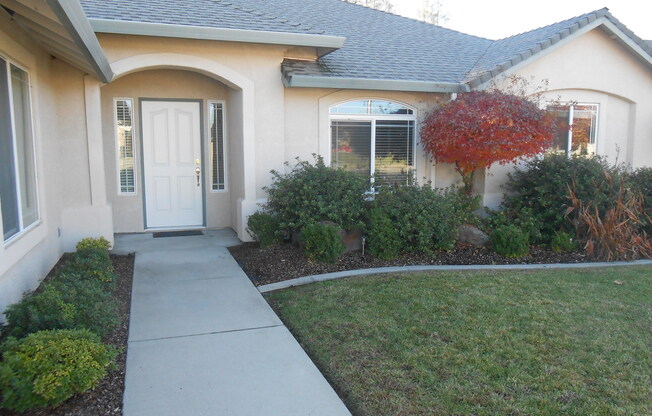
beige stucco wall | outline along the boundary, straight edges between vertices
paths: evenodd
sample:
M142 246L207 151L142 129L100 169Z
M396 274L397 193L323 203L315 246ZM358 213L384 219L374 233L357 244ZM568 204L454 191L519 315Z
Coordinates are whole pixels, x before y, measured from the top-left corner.
M552 100L558 99L564 102L598 104L598 132L596 141L597 153L605 157L612 163L625 163L633 167L652 166L652 71L633 54L608 36L603 30L597 28L569 41L563 41L542 54L538 59L518 67L511 73L529 80L532 87L540 86L545 79L548 83L546 97ZM507 173L513 169L512 165L491 167L487 172L484 191L484 204L495 208L500 202L504 191L502 187Z
M107 195L113 207L114 232L131 232L144 230L142 179L140 123L139 102L140 98L175 99L198 99L202 101L203 161L203 181L206 199L206 223L207 227L222 228L231 226L230 203L229 189L217 192L211 191L210 152L210 138L208 120L208 100L224 101L227 112L231 106L228 97L228 87L212 78L194 72L177 70L159 69L133 73L102 87L102 118L104 143ZM134 129L133 136L137 160L135 169L136 193L132 195L118 193L116 125L113 101L118 98L132 98L134 105ZM234 139L229 130L230 123L225 123L225 134L226 148L230 149Z
M0 13L0 55L19 65L28 72L30 78L32 114L40 219L37 223L5 242L0 241L0 313L10 304L19 300L24 292L33 290L65 251L73 249L79 234L87 231L91 233L96 229L88 219L78 217L73 223L67 223L70 212L90 206L90 188L84 101L84 73L53 57L32 40L4 13ZM113 235L106 235L111 241Z
M372 98L390 100L406 104L416 110L417 122L416 155L415 161L416 179L420 182L431 181L438 187L446 187L458 180L447 166L434 166L423 150L418 135L419 126L427 114L443 102L450 100L450 94L424 93L411 93L391 91L349 90L318 89L310 88L290 88L285 91L285 130L284 159L294 164L294 159L298 157L303 160L312 160L312 154L317 154L323 156L326 163L330 164L330 127L329 110L332 106L346 101ZM268 177L264 180L269 181L272 177Z

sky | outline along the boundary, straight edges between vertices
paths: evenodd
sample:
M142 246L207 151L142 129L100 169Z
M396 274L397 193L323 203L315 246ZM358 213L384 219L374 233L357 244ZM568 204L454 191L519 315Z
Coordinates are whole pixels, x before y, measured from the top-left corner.
M540 1L516 0L441 0L442 6L449 19L442 26L466 33L491 39L499 39L527 31L605 7L608 7L611 13L642 39L652 40L652 0L546 0ZM414 18L423 0L394 0L395 13Z

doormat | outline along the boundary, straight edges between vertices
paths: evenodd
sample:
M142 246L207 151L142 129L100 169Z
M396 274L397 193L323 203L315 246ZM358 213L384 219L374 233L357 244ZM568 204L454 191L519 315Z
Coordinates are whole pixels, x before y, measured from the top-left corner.
M161 232L157 232L153 233L153 238L174 237L190 236L194 236L203 235L203 232L200 230L187 230L183 231L175 231Z

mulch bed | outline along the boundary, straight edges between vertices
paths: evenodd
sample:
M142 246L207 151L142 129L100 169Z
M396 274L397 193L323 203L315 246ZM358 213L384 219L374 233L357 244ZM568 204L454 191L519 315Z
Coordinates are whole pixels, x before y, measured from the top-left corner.
M89 391L75 396L55 409L41 409L18 413L0 409L0 416L54 416L89 416L122 415L122 408L129 323L134 256L135 255L111 255L111 259L117 275L116 289L113 295L119 304L118 311L121 323L115 331L106 335L103 341L120 349L115 362L115 370L110 372L100 383L97 387ZM66 261L65 254L46 279L50 278Z
M521 264L578 263L590 261L584 252L556 252L550 249L541 247L533 247L529 255L518 259L507 258L500 255L487 248L481 248L459 244L451 251L436 251L431 254L413 253L405 254L396 259L387 261L379 259L369 254L363 256L361 252L353 252L345 254L336 264L320 263L307 260L297 246L287 243L261 249L257 243L247 243L228 249L252 281L257 286L295 278L305 276L350 270L396 266L419 265L454 265Z

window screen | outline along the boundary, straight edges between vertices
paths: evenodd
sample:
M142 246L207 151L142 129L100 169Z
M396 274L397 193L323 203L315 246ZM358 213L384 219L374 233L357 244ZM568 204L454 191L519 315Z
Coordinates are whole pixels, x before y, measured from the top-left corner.
M219 102L210 102L210 108L209 121L211 136L211 166L212 190L217 191L226 189L225 172L224 127L224 112L223 103Z
M355 172L366 176L370 175L371 163L371 141L372 123L364 121L333 121L331 125L332 145L331 162L333 166L342 168L348 171Z
M115 99L116 123L118 166L118 172L119 192L122 194L133 194L136 192L135 183L135 165L133 135L133 101L130 99Z
M2 207L3 236L5 241L37 221L39 217L37 199L36 174L32 131L30 93L28 73L4 59L0 58L0 200Z

